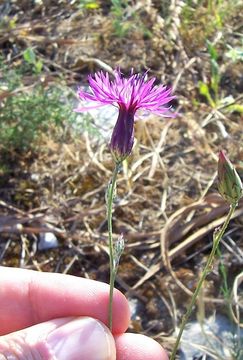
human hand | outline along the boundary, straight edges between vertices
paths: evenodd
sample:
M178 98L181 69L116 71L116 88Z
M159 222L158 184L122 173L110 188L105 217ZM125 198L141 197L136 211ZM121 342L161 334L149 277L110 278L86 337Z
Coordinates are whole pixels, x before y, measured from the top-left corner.
M166 353L157 342L145 336L137 334L125 333L129 322L129 310L127 300L117 289L114 293L113 310L113 329L112 333L107 329L109 286L103 283L67 275L51 273L44 273L21 269L0 267L0 359L37 360L133 360L168 360Z

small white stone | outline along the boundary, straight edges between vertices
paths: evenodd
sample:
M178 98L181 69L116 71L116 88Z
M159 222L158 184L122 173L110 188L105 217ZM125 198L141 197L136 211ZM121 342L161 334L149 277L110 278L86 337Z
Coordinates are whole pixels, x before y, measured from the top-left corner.
M44 233L40 233L39 238L38 246L38 250L44 250L58 247L58 241L55 235L51 232L48 232Z

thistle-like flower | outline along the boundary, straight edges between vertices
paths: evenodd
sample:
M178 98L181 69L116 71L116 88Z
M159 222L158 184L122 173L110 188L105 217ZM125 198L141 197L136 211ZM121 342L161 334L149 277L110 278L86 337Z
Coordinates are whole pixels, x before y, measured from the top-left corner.
M171 95L171 89L163 85L157 86L154 85L156 78L147 79L147 72L142 75L131 72L130 76L126 78L121 74L120 70L115 70L113 80L110 79L109 74L101 71L93 75L88 77L91 93L86 92L81 89L78 90L78 95L81 100L93 101L95 106L89 107L79 107L74 111L81 112L92 108L110 104L116 106L119 111L117 120L111 136L110 145L111 152L113 153L116 162L121 162L131 153L134 141L134 121L135 115L138 110L149 112L166 117L175 117L175 114L170 111L171 107L165 106L175 97Z

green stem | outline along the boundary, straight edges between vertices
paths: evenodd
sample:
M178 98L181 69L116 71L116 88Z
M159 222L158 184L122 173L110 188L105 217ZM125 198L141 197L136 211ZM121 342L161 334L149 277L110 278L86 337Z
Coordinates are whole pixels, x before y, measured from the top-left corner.
M179 333L177 337L176 342L174 346L173 351L170 357L170 360L174 360L178 349L183 331L191 313L194 306L196 302L196 300L201 288L206 277L210 271L214 257L220 241L225 231L234 212L236 208L237 204L232 204L229 211L226 219L220 230L217 232L213 240L213 247L206 264L201 277L199 281L196 289L193 295L190 303L186 313L183 317L182 320Z
M109 248L110 270L110 284L109 301L108 320L108 324L111 331L112 329L112 311L113 295L116 272L116 270L114 264L114 249L112 231L112 208L115 190L116 184L117 175L119 171L120 165L120 163L116 163L116 165L114 169L112 177L111 182L108 187L107 198L107 214L108 228Z

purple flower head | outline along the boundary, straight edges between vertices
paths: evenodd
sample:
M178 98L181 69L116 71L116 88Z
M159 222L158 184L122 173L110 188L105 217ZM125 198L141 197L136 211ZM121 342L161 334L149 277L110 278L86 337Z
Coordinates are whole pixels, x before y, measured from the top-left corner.
M134 118L137 111L141 110L145 112L149 112L166 117L174 117L175 115L170 110L171 107L165 106L175 97L171 95L171 89L163 85L157 86L154 85L156 78L147 79L147 72L142 75L131 72L130 77L124 78L119 69L114 71L114 79L111 80L108 74L101 71L91 76L90 74L88 77L91 93L85 92L79 88L78 95L81 100L94 101L94 106L77 108L75 111L80 112L93 108L109 104L117 106L119 110L118 118L115 126L113 130L110 142L110 148L117 162L119 162L125 159L131 152L134 141Z

